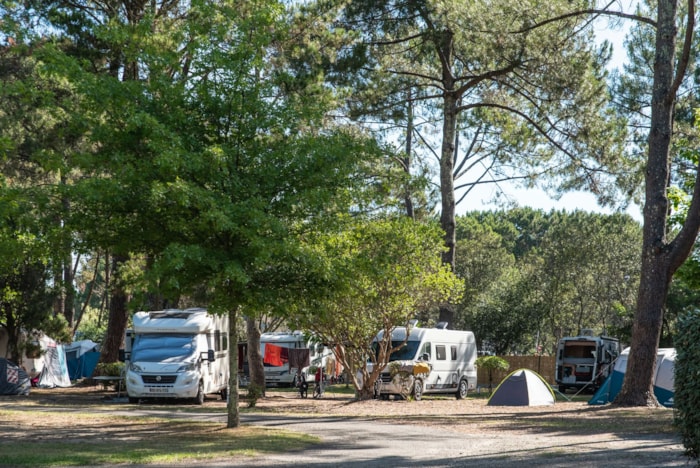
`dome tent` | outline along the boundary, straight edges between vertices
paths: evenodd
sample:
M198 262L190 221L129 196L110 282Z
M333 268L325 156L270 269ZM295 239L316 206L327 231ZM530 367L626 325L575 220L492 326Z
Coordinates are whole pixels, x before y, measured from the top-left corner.
M550 386L540 375L533 371L528 369L518 369L503 379L489 399L487 405L492 406L537 406L550 405L554 404L555 400L554 392Z

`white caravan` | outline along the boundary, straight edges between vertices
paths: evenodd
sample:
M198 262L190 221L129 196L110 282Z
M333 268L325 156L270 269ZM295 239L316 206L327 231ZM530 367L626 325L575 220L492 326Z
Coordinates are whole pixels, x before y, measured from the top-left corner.
M209 314L202 307L182 310L176 309L136 313L133 318L133 329L127 331L125 347L126 369L126 389L130 403L135 403L144 398L192 398L199 404L203 404L205 394L219 393L222 399L227 399L229 374L228 317Z
M465 398L469 390L476 389L477 375L475 364L477 356L476 342L473 332L444 329L444 324L438 324L438 328L428 328L412 327L405 346L390 355L389 364L380 375L381 382L376 386L377 396L384 398L390 395L402 395L405 391L402 384L391 372L392 362L400 361L405 365L413 366L418 363L428 364L430 371L414 375L411 393L416 400L420 400L422 395L431 393L442 394L453 394L459 399ZM406 327L396 327L392 332L392 347L399 346L406 338ZM377 335L377 341L383 338L383 330Z
M559 340L557 347L555 380L558 385L558 389L562 394L569 388L579 391L585 388L593 392L601 386L612 371L614 363L620 354L621 350L619 339L606 336L594 336L593 331L589 329L583 329L579 336L564 337Z
M314 382L314 376L309 374L308 370L310 366L321 367L325 369L329 359L333 357L333 351L322 344L316 344L300 331L292 332L271 332L261 334L260 343L260 352L263 357L266 386L293 386L297 368L290 368L287 354L289 349L309 349L309 366L303 367L302 372L303 378L308 382Z

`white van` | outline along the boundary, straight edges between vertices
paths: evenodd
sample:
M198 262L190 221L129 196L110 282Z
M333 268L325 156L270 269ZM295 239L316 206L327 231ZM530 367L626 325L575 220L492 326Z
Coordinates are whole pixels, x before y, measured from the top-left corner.
M125 380L129 402L135 403L144 398L192 398L199 404L203 404L205 394L218 393L224 401L228 395L229 368L228 329L228 316L211 315L204 308L193 308L184 310L176 309L136 313L133 318L133 329L127 331L125 346L126 371Z
M290 368L287 354L289 349L309 349L309 365L302 368L302 378L309 382L314 382L314 376L309 374L308 370L310 366L326 368L328 361L334 359L332 350L322 344L317 344L300 331L292 332L270 332L261 334L260 343L260 351L263 358L266 386L294 386L297 368Z
M428 373L415 375L411 392L414 400L420 400L423 394L453 394L459 399L465 398L469 390L476 389L477 375L475 364L477 352L474 334L470 331L447 330L439 323L437 328L428 328L412 327L405 346L390 355L388 366L381 373L381 380L376 389L378 397L386 398L390 395L402 395L404 390L391 373L392 362L399 361L411 363L427 363L431 369ZM392 332L392 347L399 346L406 338L406 327L396 327ZM383 331L377 335L377 340L382 340Z

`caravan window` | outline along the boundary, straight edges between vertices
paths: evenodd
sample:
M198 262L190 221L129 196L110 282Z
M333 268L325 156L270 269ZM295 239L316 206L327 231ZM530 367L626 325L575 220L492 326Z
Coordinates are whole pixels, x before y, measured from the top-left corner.
M436 345L435 347L436 355L436 359L438 360L442 360L442 361L446 360L446 346L444 345Z
M429 355L428 356L428 362L431 358L431 342L430 344L429 342L424 344L423 349L420 356L418 357L422 357L425 354Z
M451 347L451 359L452 361L456 361L457 359L457 346L453 345Z

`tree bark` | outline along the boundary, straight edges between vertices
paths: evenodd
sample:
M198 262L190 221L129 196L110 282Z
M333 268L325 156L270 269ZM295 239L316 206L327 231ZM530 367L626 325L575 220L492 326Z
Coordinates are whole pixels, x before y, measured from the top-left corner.
M230 345L229 378L229 389L227 405L227 428L236 428L240 426L238 377L238 336L236 331L237 315L236 308L232 308L229 313L229 328L228 332Z
M249 367L250 379L249 385L253 385L261 391L260 395L265 396L265 381L263 357L260 352L260 348L261 330L255 317L246 317L247 345L247 354Z
M677 0L661 0L658 5L656 47L654 70L648 157L645 179L646 186L640 284L631 340L631 348L623 386L615 401L619 406L657 406L658 402L653 393L653 380L659 340L663 324L664 307L673 274L688 256L698 232L698 209L700 201L700 182L696 179L695 189L688 216L681 231L671 243L667 241L667 232L669 205L667 191L670 179L670 154L675 98L680 79L685 73L685 52L676 69ZM689 29L693 29L694 7L689 0Z
M128 314L127 307L128 297L122 283L118 278L120 268L128 259L128 255L112 255L112 283L111 299L109 305L109 317L104 341L101 348L100 362L105 363L118 362L119 350L122 346L124 337L128 322Z

